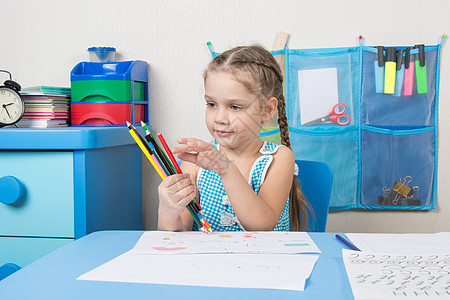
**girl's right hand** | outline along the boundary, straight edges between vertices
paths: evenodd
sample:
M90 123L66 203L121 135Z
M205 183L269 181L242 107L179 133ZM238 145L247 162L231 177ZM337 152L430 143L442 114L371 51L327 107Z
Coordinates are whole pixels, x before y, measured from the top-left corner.
M166 218L173 221L174 220L181 216L181 215L185 210L186 206L192 201L196 194L195 187L190 178L190 174L175 174L168 177L162 181L158 188L158 192L160 201L159 206L159 217Z

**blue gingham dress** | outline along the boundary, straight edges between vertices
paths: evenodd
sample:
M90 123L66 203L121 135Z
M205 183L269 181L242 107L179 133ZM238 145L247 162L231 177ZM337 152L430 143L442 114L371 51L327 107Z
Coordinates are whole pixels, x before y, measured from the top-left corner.
M200 195L200 202L204 216L214 231L245 231L235 214L226 193L219 175L211 170L200 168L197 177L197 184ZM257 195L260 187L264 181L267 171L273 159L272 154L276 152L280 146L269 142L265 142L259 151L263 155L256 159L250 172L249 184ZM289 200L288 198L279 220L273 231L289 231ZM194 222L193 231L200 230ZM213 145L218 149L218 144Z

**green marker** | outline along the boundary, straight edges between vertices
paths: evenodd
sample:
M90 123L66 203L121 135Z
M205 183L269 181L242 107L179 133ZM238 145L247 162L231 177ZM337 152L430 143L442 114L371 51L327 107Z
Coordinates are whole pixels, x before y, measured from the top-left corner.
M422 94L427 93L427 74L425 56L424 46L422 43L421 45L417 45L414 47L419 49L419 53L416 57L415 64L416 81L417 87L417 92L418 94Z

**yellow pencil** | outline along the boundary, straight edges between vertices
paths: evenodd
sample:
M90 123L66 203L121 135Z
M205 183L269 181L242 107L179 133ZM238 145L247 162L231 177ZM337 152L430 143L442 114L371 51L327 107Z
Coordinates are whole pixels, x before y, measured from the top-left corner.
M137 132L135 127L126 120L127 127L128 125L129 132L142 151L148 159L152 164L155 169L163 180L166 178L163 171L159 168L155 160L152 158L150 149L143 138ZM191 208L188 204L187 210L188 209L193 218L197 225L203 232L208 233L208 231L212 232L211 228L208 223L208 229L205 224L200 221L200 219ZM200 214L206 224L207 224L206 219Z
M129 130L129 132L144 154L158 173L163 180L166 178L166 177L158 167L156 163L151 156L151 155L148 150L134 131L130 123L128 121L126 122Z

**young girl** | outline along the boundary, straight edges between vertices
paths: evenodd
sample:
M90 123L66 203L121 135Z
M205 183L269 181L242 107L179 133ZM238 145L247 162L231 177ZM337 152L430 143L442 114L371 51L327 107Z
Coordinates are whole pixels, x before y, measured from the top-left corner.
M179 138L178 143L182 145L172 150L183 161L181 167L184 173L167 177L159 186L158 191L160 199L158 229L175 231L190 230L199 230L185 207L196 196L199 201L206 219L214 231L268 231L272 230L287 231L291 228L297 231L305 228L307 203L301 191L294 173L294 156L290 148L289 134L286 116L286 105L283 93L283 78L280 68L271 53L259 46L236 47L219 55L210 63L204 74L207 128L216 141L213 145L195 138ZM260 131L263 123L272 119L277 110L281 138L283 146L261 141L259 137Z

